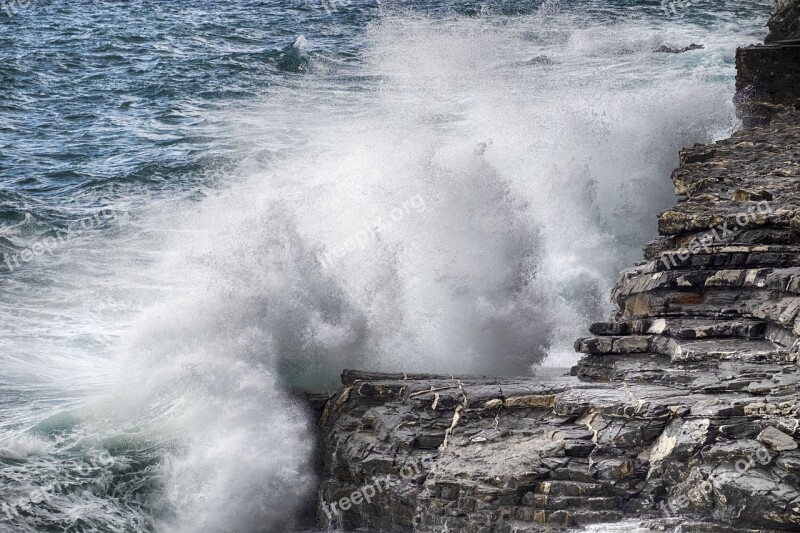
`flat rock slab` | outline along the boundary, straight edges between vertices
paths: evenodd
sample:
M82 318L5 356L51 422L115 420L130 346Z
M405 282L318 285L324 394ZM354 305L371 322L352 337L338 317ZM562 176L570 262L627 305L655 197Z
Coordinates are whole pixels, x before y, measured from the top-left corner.
M410 377L346 371L346 386L330 400L322 417L325 473L319 500L328 523L346 528L371 527L383 531L548 531L636 517L660 520L680 514L695 521L699 531L736 531L735 527L790 531L800 529L800 494L795 472L800 473L800 454L792 444L800 403L799 396L759 397L742 392L719 394L695 393L681 386L624 382L615 385L585 383L562 372L557 378L461 379L450 376ZM347 495L374 491L368 487L380 487L370 499L350 506Z
M767 445L773 450L777 452L790 451L796 450L798 447L797 441L791 436L770 425L758 434L758 441L759 441Z

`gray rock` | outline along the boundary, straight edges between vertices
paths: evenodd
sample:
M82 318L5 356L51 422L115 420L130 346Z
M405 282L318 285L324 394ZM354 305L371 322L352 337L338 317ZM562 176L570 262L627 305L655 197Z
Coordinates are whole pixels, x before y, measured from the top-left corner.
M759 441L767 445L775 451L779 452L797 450L798 445L794 438L772 426L769 426L760 432L757 438Z
M785 111L797 110L800 106L800 88L798 84L800 73L796 66L800 57L800 37L796 26L794 30L786 30L794 33L793 40L775 40L766 45L741 48L737 52L737 91L736 100L738 114L747 126L766 125L774 117ZM741 188L742 194L737 196L742 199L753 198L746 188ZM800 14L800 3L795 2L792 9L794 13ZM760 191L755 194L766 200L771 191L765 191L767 195Z
M700 49L704 49L704 45L692 44L683 48L675 47L671 47L664 45L662 45L655 49L654 52L659 53L664 53L677 54Z
M773 0L772 7L772 16L768 24L770 31L765 40L766 43L770 43L792 39L800 39L800 0Z

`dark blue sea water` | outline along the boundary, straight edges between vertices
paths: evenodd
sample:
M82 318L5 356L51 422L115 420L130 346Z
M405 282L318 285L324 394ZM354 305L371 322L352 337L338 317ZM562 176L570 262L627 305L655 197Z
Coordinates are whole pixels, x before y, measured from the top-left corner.
M609 312L608 294L619 270L641 258L641 246L655 235L655 215L674 201L669 178L679 147L725 137L738 126L732 106L735 47L764 39L768 5L744 0L682 2L577 0L455 2L323 1L5 1L0 7L0 531L285 531L313 485L309 421L286 394L287 388L331 389L342 367L456 373L528 373L534 365L568 366L574 359L570 346L587 324ZM694 42L705 48L681 54L656 53L660 45L682 48Z

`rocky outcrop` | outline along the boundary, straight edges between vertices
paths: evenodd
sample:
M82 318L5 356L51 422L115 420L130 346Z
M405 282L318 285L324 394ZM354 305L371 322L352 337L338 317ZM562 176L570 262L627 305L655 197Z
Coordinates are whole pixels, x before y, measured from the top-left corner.
M766 125L776 115L793 110L800 110L800 40L778 42L770 45L751 46L737 50L737 106L739 114L746 126Z
M800 0L773 0L772 7L772 16L768 24L770 32L764 41L768 44L778 41L793 39L800 39Z
M477 532L550 531L631 517L644 518L661 528L680 522L684 531L796 531L800 522L800 495L797 491L800 459L793 433L796 428L796 397L711 392L677 386L655 385L618 376L610 381L590 382L571 377L543 379L497 379L464 377L372 375L348 372L343 379L347 386L334 398L324 419L326 450L324 469L331 475L323 482L320 497L322 518L342 528L372 527L380 531L454 531ZM661 371L667 364L650 367Z
M683 53L696 50L704 49L704 45L693 44L682 48L671 47L664 45L662 45L655 49L654 52L659 53L665 53L676 54Z
M737 52L737 92L736 99L738 111L746 127L768 124L773 116L787 111L800 109L800 0L774 0L771 18L769 22L770 33L765 40L766 44L741 48Z
M550 531L635 518L654 530L719 532L800 531L800 174L800 114L795 112L790 59L800 46L783 44L746 49L739 54L740 89L758 97L738 102L745 113L769 109L729 139L684 150L672 177L679 199L674 207L658 215L659 238L646 246L644 261L622 274L611 295L616 310L607 322L595 323L575 347L585 357L569 372L542 369L534 377L502 378L343 372L343 388L328 401L321 416L322 478L317 509L323 522L349 530L501 532Z

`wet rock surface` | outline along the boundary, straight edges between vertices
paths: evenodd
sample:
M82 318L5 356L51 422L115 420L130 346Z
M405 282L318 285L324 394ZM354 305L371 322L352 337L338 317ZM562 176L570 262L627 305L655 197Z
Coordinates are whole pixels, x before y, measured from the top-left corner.
M770 32L764 41L767 43L791 39L800 39L800 0L773 0L772 5L772 16L768 24Z
M682 517L683 531L797 530L800 523L800 456L795 438L798 422L797 374L790 364L753 364L741 371L708 361L704 364L719 367L713 376L697 370L697 365L672 362L667 357L651 354L588 356L575 371L580 375L513 379L437 376L382 376L346 372L346 385L331 401L322 419L325 447L323 472L327 474L320 491L323 518L346 529L368 526L381 531L550 531L565 527L617 521L626 517L649 518L660 527L667 527L670 517ZM789 387L774 391L757 387L773 380ZM357 505L350 504L359 493L373 496ZM661 380L665 374L673 374L675 379Z
M704 49L704 45L697 44L692 44L683 48L677 47L673 47L662 45L655 49L654 52L659 53L664 53L677 54L695 50Z
M595 324L574 348L585 355L573 369L540 369L537 376L513 378L343 372L343 386L327 403L321 416L322 465L318 507L322 522L349 530L501 532L550 531L637 518L645 529L689 532L800 531L800 294L800 116L793 109L793 87L782 96L771 94L769 118L712 145L699 145L681 152L681 165L673 174L678 203L658 216L659 238L645 246L645 261L622 273L611 297L616 309L608 321ZM762 52L740 52L740 85L765 91L764 75L750 76L769 47L754 47ZM770 64L773 80L792 79L799 63L785 64L785 57Z
M777 41L768 45L762 45L740 48L737 52L737 105L739 114L746 126L763 125L768 124L772 117L783 112L800 109L800 37L793 40Z
M772 117L791 110L800 110L800 0L773 0L772 13L769 23L770 32L765 41L765 45L748 46L737 50L736 61L737 65L736 100L738 112L746 127L768 124Z

